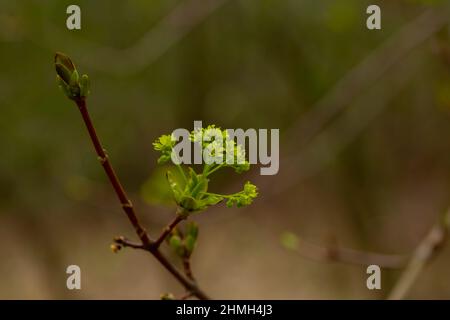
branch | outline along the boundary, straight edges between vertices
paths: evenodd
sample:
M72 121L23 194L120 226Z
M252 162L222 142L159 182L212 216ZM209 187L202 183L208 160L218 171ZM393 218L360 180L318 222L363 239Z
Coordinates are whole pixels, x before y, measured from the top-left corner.
M80 99L75 101L80 111L90 136L99 160L105 171L118 197L123 209L134 228L138 236L141 240L144 246L151 246L151 241L145 229L141 225L134 210L134 208L118 178L109 160L108 156L102 146L96 133L96 131L90 118L86 105L85 99Z
M142 244L138 244L130 242L122 237L116 238L116 243L121 244L125 246L148 251L183 285L188 292L192 292L197 298L205 300L209 298L192 280L184 276L177 268L173 266L159 250L158 239L155 243L150 239L147 232L140 223L134 210L133 206L119 180L111 164L107 155L100 142L86 106L86 102L84 98L75 99L75 101L81 113L86 126L98 157L118 197L123 209L134 228Z
M167 225L163 230L161 234L158 238L152 245L155 249L159 248L162 243L166 238L180 222L186 219L186 216L177 213L175 217L172 222Z
M113 239L113 241L117 244L124 247L128 247L136 249L141 249L146 250L146 248L140 243L133 242L129 240L122 236L120 236Z
M337 82L330 91L313 106L308 113L304 115L286 132L287 136L300 136L303 143L308 140L318 132L338 113L348 106L355 97L365 90L372 84L379 80L394 67L403 61L410 52L448 24L449 20L448 8L445 4L443 7L428 9L410 22L406 24L398 31L390 37L370 54L354 67ZM295 141L297 147L300 141Z
M395 285L388 297L389 300L400 300L406 297L409 291L424 268L438 253L447 239L450 222L450 208L447 211L435 225L428 234L417 247L412 255L408 264Z
M333 246L324 247L304 241L305 240L298 239L299 243L296 252L303 257L316 261L325 263L334 262L359 265L368 265L375 264L385 268L401 268L407 263L407 257L403 255L387 254L383 254L371 252L360 251L343 247Z

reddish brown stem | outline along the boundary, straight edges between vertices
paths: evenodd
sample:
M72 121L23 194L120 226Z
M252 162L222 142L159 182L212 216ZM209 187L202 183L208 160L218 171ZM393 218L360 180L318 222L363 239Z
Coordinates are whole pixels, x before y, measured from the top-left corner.
M143 249L151 253L187 290L200 299L209 299L207 295L192 281L183 275L177 268L172 265L162 253L158 249L160 245L156 245L159 239L154 243L148 235L147 231L143 228L138 219L133 206L118 178L109 160L107 155L100 142L86 106L86 99L79 99L75 101L79 109L98 157L114 189L123 209L134 228L138 236L142 243L142 245L132 243L123 238L116 238L116 243L139 249Z
M185 262L183 259L183 264L186 275L189 279L183 276L181 272L172 265L162 254L158 249L152 246L150 247L146 247L141 244L129 241L129 240L123 237L118 237L114 239L114 242L123 246L124 247L128 247L136 249L141 249L149 252L184 286L188 292L191 292L191 295L195 295L198 299L208 300L209 298L196 284L192 276L192 272L190 270L190 264L188 263L189 268L189 272L186 272Z
M196 284L196 283L188 279L182 274L163 256L159 250L155 250L157 251L151 251L151 252L155 257L165 268L171 272L174 277L187 289L187 291L191 292L198 298L204 300L208 300L209 298Z
M87 109L85 99L81 99L76 101L78 107L85 123L99 160L105 171L113 187L125 213L132 224L138 236L146 247L147 246L152 245L150 239L145 229L141 225L134 210L133 206L119 180L109 160L107 155L100 142L95 129L91 120Z
M194 279L190 263L190 258L186 257L187 258L183 258L183 268L186 275L189 278L193 281L195 281L195 279Z
M136 249L144 249L145 251L145 247L140 243L133 242L129 240L122 236L114 238L114 242L124 247L128 247Z
M152 247L156 248L160 248L159 247L166 238L180 222L184 220L185 218L184 216L177 214L173 220L164 228L162 232L158 238L154 243L153 241Z

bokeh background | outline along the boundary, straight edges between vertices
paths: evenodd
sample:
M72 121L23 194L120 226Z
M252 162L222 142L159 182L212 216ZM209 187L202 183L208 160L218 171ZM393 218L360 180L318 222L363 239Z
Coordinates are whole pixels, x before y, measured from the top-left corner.
M88 105L99 134L147 229L155 236L174 214L174 208L163 201L168 189L164 181L165 168L158 168L152 140L179 127L191 129L194 119L228 128L280 128L280 173L275 176L260 176L258 165L242 176L228 171L218 174L212 188L225 192L237 191L247 179L260 187L260 196L254 204L244 209L228 209L221 205L193 217L200 225L200 241L193 258L193 270L202 288L215 298L300 299L385 299L401 274L402 269L382 269L382 290L366 289L366 265L313 261L302 254L298 239L323 247L332 245L388 254L411 254L450 204L450 11L445 1L285 0L172 0L88 1L0 0L0 299L157 299L162 292L183 293L182 289L154 259L142 251L123 250L116 255L108 249L114 235L135 236L95 156L77 109L56 87L53 63L54 51L69 53L83 73L89 73L93 89ZM416 279L407 298L450 299L450 245L444 246ZM69 291L66 287L66 267L72 263L82 267L82 291ZM366 7L376 2L382 8L382 30L370 31L366 28ZM70 31L65 27L67 5L79 4L82 11L82 30Z

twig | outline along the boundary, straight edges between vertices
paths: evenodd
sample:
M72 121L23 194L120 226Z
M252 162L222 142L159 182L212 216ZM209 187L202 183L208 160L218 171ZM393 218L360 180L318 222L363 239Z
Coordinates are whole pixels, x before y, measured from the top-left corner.
M328 122L332 118L344 108L351 103L354 98L378 80L392 68L402 61L406 55L444 27L449 21L448 7L446 5L440 8L429 9L407 24L403 27L352 69L336 83L330 92L321 99L312 107L310 112L303 116L286 132L287 136L295 136L300 137L303 141L308 140L325 126ZM298 145L299 140L294 143Z
M145 250L145 247L140 243L133 242L129 240L122 236L120 236L113 239L115 243L124 247L128 247L136 249L141 249Z
M135 230L138 236L141 240L144 246L150 246L151 241L145 229L141 225L135 213L134 208L119 180L109 160L108 156L102 146L97 135L87 109L85 99L78 99L76 103L81 113L99 160L105 171L121 203L123 209L127 215Z
M122 207L135 230L142 243L141 245L130 242L122 237L116 238L120 242L115 242L125 246L148 251L184 286L187 291L192 292L198 299L209 299L209 297L198 287L196 283L183 275L177 268L173 266L159 250L159 244L157 247L155 244L149 237L147 232L142 226L139 221L132 205L114 170L104 149L103 148L97 135L86 106L86 102L84 98L80 98L75 101L80 111L99 159L121 203Z
M158 248L159 248L162 243L166 238L180 222L187 218L186 217L177 213L175 217L171 223L170 223L165 227L160 235L156 241L152 243L152 246L157 249Z
M407 257L408 256L391 254L383 254L371 252L360 251L343 247L333 246L325 247L310 243L303 240L299 239L298 248L296 252L303 257L316 261L325 263L334 262L359 265L368 265L375 264L385 268L400 268L406 265Z
M183 265L184 271L187 277L191 279L193 281L195 281L195 279L194 279L190 263L190 259L189 257L185 257L184 259L183 257Z
M423 269L437 254L442 247L447 238L450 221L450 208L434 226L423 240L417 247L412 255L408 264L390 293L388 297L389 300L399 300L405 298Z

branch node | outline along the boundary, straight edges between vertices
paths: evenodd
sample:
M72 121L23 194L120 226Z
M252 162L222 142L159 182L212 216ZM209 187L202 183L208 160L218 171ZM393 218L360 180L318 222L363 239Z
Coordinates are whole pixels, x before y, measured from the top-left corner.
M128 203L122 203L122 207L125 208L133 208L132 202L129 200Z

